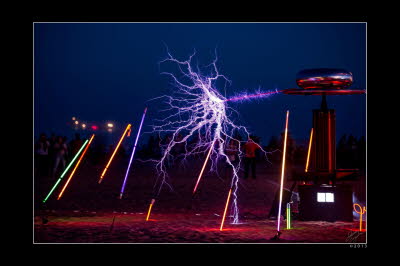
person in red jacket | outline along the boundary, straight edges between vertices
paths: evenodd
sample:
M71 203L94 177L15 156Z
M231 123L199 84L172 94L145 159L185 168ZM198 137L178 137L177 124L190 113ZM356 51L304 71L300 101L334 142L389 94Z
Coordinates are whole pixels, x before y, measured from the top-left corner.
M249 138L247 142L244 146L245 157L244 160L244 169L245 167L244 179L247 179L249 174L249 169L251 166L252 178L256 180L256 150L261 149L261 147L250 138Z

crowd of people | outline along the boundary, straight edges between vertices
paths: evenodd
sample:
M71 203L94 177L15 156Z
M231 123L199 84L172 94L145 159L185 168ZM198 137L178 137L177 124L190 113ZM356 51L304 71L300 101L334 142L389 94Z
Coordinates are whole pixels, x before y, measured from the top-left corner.
M258 158L258 151L263 148L259 145L259 138L255 136L250 136L245 142L240 135L236 135L234 139L230 139L225 146L225 154L228 156L230 164L226 164L226 176L230 176L232 173L231 163L235 167L237 167L239 162L239 153L242 152L244 159L243 158L244 170L244 174L243 178L247 179L250 173L252 178L256 180L256 165ZM138 157L145 159L159 159L168 145L172 140L172 136L167 134L161 138L158 135L150 137L147 145L143 145L142 149L138 151ZM195 150L199 141L198 136L189 139L186 148L184 143L179 143L174 145L170 152L170 154L174 157L175 163L179 161L180 156L184 154L188 150ZM174 163L167 158L166 163L169 169ZM179 133L176 137L175 141L178 142L183 138ZM241 147L239 152L239 144L238 139L241 143ZM214 145L217 147L218 143ZM204 135L199 137L205 137Z
M57 136L53 133L51 137L47 137L45 133L41 133L39 138L35 145L34 149L35 153L35 171L38 176L46 176L55 177L56 174L64 170L66 166L67 161L78 152L79 149L83 144L79 134L76 134L74 139L68 143L67 141L67 137L63 136Z
M53 177L65 169L66 165L79 150L83 143L79 133L75 133L75 138L68 143L66 136L57 136L53 134L49 138L43 132L35 144L35 173L40 176L48 176ZM268 145L263 147L260 146L260 139L256 136L251 136L245 141L239 136L235 136L236 140L232 139L228 141L225 147L225 154L228 156L230 163L237 167L239 160L239 144L237 140L241 141L241 150L243 158L244 179L247 179L251 172L251 178L256 179L256 164L261 160L260 151L262 149L269 152L268 160L276 163L281 157L281 152L272 152L282 150L282 142L283 138L272 137ZM365 168L365 157L366 147L365 138L361 137L358 141L355 137L343 135L339 140L337 150L337 163L338 167L357 168ZM160 158L166 146L172 139L170 135L166 135L161 140L160 136L150 136L147 144L141 145L137 153L137 157L143 159L155 159ZM306 156L307 149L301 145L297 145L289 134L286 158L288 165L297 164L303 164ZM170 154L177 159L188 148L195 147L198 139L194 138L189 140L186 148L184 144L175 145ZM101 163L107 153L104 150L104 142L93 147L92 159L93 163ZM125 154L124 150L121 146L119 153L121 156ZM228 164L227 166L227 177L232 169ZM181 140L183 136L179 135L175 141ZM167 162L172 165L172 162Z

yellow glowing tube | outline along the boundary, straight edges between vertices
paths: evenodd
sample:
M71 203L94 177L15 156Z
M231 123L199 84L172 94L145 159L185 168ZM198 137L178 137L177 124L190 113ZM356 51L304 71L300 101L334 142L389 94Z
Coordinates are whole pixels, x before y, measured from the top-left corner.
M147 222L148 220L149 219L152 207L155 201L155 199L152 199L152 200L149 207L148 213L146 219Z
M306 164L305 171L306 172L308 172L309 160L310 154L312 143L313 132L313 128L311 128L310 138L308 151Z
M278 222L277 229L278 233L280 228L280 223L282 199L283 186L284 176L285 165L286 151L287 138L288 128L289 111L287 111L286 116L285 134L284 141L284 148L282 162L281 178L280 191L280 198L278 212L277 216Z
M229 190L229 191L227 200L224 212L223 217L220 228L220 231L222 231L224 223L227 210L229 203L231 192L232 189Z

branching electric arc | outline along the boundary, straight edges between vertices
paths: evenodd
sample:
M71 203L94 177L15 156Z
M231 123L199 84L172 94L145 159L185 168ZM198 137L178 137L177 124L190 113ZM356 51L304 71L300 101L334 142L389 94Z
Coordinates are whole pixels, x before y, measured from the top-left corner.
M161 73L171 77L175 89L173 95L165 95L153 99L163 99L167 107L159 112L166 115L161 119L154 119L155 123L152 127L152 133L158 133L162 140L161 134L170 134L170 139L165 143L160 143L162 150L161 158L156 161L156 168L159 175L154 186L156 198L165 184L172 190L168 181L167 166L168 160L173 160L182 155L183 160L192 155L208 153L210 149L211 171L215 171L218 162L225 161L233 170L231 185L232 195L232 215L234 224L239 223L239 211L237 205L237 194L239 178L240 159L242 155L241 148L242 142L235 136L245 134L245 143L251 134L244 126L236 125L231 118L237 111L228 106L229 102L246 100L252 98L268 97L280 91L263 91L259 90L254 94L243 93L230 98L224 97L217 89L216 82L221 79L228 83L232 82L223 75L219 73L216 65L217 61L217 54L211 64L205 67L210 69L208 75L203 75L197 65L194 71L192 60L196 53L196 51L185 61L176 60L168 51L168 57L159 63L171 62L177 65L180 71L179 76L166 72ZM232 163L225 151L231 140L236 145L239 156L239 164ZM183 154L179 155L174 154L173 150L180 146L183 150ZM266 157L268 153L260 147Z

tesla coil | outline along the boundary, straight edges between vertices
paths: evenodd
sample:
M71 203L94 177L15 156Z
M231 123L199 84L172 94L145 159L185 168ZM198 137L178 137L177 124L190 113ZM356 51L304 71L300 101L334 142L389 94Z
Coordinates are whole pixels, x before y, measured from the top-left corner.
M304 220L334 221L338 220L345 221L352 221L353 217L352 186L345 181L357 176L358 169L336 169L336 118L334 109L328 109L327 98L328 95L339 95L364 94L365 90L353 89L347 89L353 82L352 73L342 69L332 69L324 68L322 69L309 69L301 71L297 74L296 83L300 88L283 90L283 93L290 95L321 95L322 99L320 108L312 111L313 116L307 164L304 172L293 174L292 178L296 181L301 181L298 187L300 200L299 205L299 219Z

